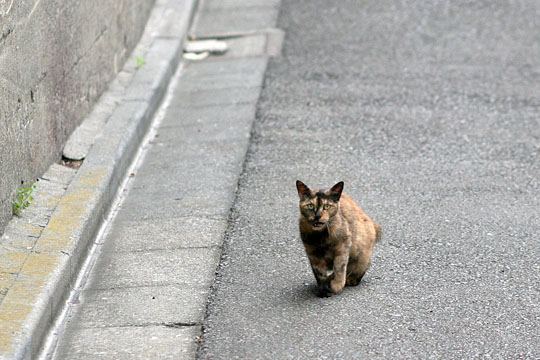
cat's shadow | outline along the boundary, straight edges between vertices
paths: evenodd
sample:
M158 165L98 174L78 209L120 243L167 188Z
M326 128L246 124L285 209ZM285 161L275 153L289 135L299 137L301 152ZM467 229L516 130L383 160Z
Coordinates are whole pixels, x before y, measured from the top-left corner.
M315 282L308 284L297 284L294 288L287 291L288 297L290 302L295 303L302 303L325 300L328 301L332 299L336 299L349 296L363 288L369 286L370 281L368 279L364 279L359 285L355 286L346 286L342 293L337 295L334 295L330 297L320 297L319 294L318 288Z
M293 290L289 292L291 297L294 302L301 302L310 301L314 299L319 299L318 295L318 289L316 283L313 283L308 285L302 284L297 285Z
M293 303L297 303L297 304L309 302L318 302L322 300L328 300L333 297L319 297L319 290L315 282L314 282L307 285L303 284L296 285L293 289L289 289L288 294L289 300Z

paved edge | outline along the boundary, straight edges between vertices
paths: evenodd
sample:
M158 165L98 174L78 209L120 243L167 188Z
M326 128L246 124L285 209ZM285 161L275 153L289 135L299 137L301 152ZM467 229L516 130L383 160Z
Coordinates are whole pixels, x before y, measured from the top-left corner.
M147 27L141 41L148 41L144 65L134 71L121 99L103 128L102 136L98 137L88 153L85 161L61 198L32 250L28 252L16 277L0 305L0 359L27 359L35 357L39 352L44 336L53 322L59 307L68 294L86 254L87 250L109 209L127 169L161 101L170 78L178 66L184 41L198 0L175 1L171 0L157 0L149 19L148 24L159 24L157 28ZM7 263L22 252L15 249L8 249L0 253L0 264ZM139 45L127 61L123 70L132 68L138 55Z

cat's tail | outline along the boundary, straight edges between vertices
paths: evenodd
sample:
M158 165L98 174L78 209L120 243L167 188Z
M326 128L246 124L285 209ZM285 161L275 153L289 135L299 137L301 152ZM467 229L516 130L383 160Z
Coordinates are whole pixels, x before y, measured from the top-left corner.
M382 237L382 230L381 226L376 223L374 223L375 228L376 238L375 240L377 243L381 241Z

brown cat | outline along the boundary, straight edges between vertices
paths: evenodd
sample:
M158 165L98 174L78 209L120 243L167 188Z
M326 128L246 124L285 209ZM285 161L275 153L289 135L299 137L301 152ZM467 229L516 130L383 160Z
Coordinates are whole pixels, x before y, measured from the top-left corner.
M381 237L381 228L347 195L342 193L344 182L339 182L327 191L320 190L315 192L311 190L302 182L297 180L296 185L300 199L299 205L300 209L299 225L301 237L303 243L318 285L318 296L327 297L341 292L345 285L352 286L358 285L370 265L372 252L375 244Z

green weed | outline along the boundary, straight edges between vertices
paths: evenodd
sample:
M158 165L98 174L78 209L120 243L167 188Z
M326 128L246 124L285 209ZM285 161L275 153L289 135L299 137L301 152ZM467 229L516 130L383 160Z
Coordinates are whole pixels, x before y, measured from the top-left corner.
M136 56L135 58L136 64L136 68L139 69L146 64L144 57L140 56Z
M16 198L12 205L12 211L15 216L20 216L22 210L28 207L32 203L33 199L33 193L35 189L35 184L25 187L24 186L17 189L16 194Z

